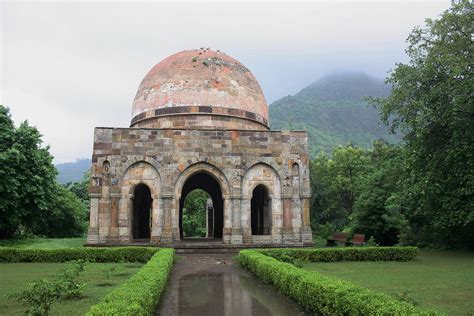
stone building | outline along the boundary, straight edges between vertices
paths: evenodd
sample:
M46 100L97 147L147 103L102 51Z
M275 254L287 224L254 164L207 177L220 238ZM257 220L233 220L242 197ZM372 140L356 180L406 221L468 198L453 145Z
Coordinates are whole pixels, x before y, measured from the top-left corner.
M207 49L180 52L165 59L152 68L142 81L133 103L131 126L127 128L95 127L90 191L90 222L87 244L132 244L137 242L164 245L183 244L182 226L183 206L186 195L198 187L207 191L212 199L212 215L212 231L208 233L216 243L243 245L271 244L276 245L303 245L312 243L309 214L310 183L307 133L302 131L271 131L268 122L268 106L258 83L250 71L241 63L225 54Z

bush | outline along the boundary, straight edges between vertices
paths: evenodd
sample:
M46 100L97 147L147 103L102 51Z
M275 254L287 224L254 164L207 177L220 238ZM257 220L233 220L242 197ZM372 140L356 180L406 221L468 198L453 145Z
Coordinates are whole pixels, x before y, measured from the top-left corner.
M27 309L24 314L33 315L48 315L52 304L60 298L61 294L60 288L58 286L57 282L53 281L44 278L42 279L33 281L27 285L26 289L9 296L14 298L18 301L25 305Z
M139 262L146 263L158 250L157 248L145 247L111 247L109 248L74 248L52 249L28 249L6 248L0 248L0 262L64 262L80 259L91 262Z
M261 252L267 253L272 251L241 250L238 259L241 266L249 270L265 282L273 285L281 292L297 301L304 308L312 314L333 315L406 315L410 314L425 315L443 315L436 311L424 310L405 302L399 301L387 295L374 292L370 290L336 278L327 277L315 272L306 271L287 263L281 262Z
M163 249L158 252L132 277L126 282L109 293L97 304L92 306L87 315L148 315L152 314L166 286L169 274L171 270L174 260L174 249Z
M343 248L333 248L311 249L280 249L262 250L261 253L262 253L275 258L281 261L293 263L291 260L281 260L280 258L290 257L296 260L300 260L308 262L325 262L348 261L407 261L414 260L417 256L419 252L418 248L414 247L347 247Z

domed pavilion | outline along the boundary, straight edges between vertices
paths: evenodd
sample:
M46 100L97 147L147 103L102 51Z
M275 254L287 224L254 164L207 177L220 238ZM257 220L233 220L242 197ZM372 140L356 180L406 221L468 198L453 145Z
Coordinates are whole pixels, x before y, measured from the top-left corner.
M268 106L260 86L254 76L244 65L224 53L207 49L182 51L166 58L153 67L143 79L133 102L130 128L96 127L94 133L90 197L90 223L87 245L136 244L151 244L184 247L190 242L183 234L184 201L189 193L196 189L202 189L210 195L206 217L206 237L191 244L209 247L302 246L312 243L309 215L310 184L307 133L302 131L273 131L269 129Z

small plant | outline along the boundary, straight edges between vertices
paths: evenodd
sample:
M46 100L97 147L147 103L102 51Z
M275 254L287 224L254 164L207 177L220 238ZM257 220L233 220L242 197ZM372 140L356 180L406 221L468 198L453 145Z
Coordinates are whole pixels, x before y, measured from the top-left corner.
M110 279L110 278L114 273L116 271L116 267L112 267L108 268L108 269L104 271L104 275L106 279Z
M79 283L76 279L78 272L75 270L65 270L58 274L56 279L57 285L60 290L61 296L65 299L78 299L82 297L82 294L86 284L84 283Z
M198 58L199 57L193 57L192 60L192 62L196 62Z
M201 63L205 66L208 67L209 67L209 61L205 60Z
M79 275L80 273L85 271L85 267L87 263L88 262L82 259L77 259L79 260L72 261L73 265L73 271L77 274L75 275Z
M419 306L419 301L412 297L411 290L412 289L406 289L398 294L397 296L399 300L409 303L415 306Z
M27 308L25 313L29 315L48 315L51 308L51 305L61 297L61 290L56 281L51 281L47 279L43 278L29 283L25 289L17 293L10 295L10 297L14 298L21 303Z
M364 246L369 247L375 247L379 246L379 244L375 242L375 241L372 235L365 243Z

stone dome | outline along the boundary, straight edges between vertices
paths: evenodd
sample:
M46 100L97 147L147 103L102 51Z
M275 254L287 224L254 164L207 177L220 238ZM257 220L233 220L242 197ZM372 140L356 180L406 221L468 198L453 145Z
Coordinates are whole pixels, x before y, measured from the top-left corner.
M219 129L268 129L268 106L260 86L251 72L242 64L233 58L221 52L203 48L201 49L183 51L170 56L161 61L150 70L141 83L133 103L131 127L168 128Z

